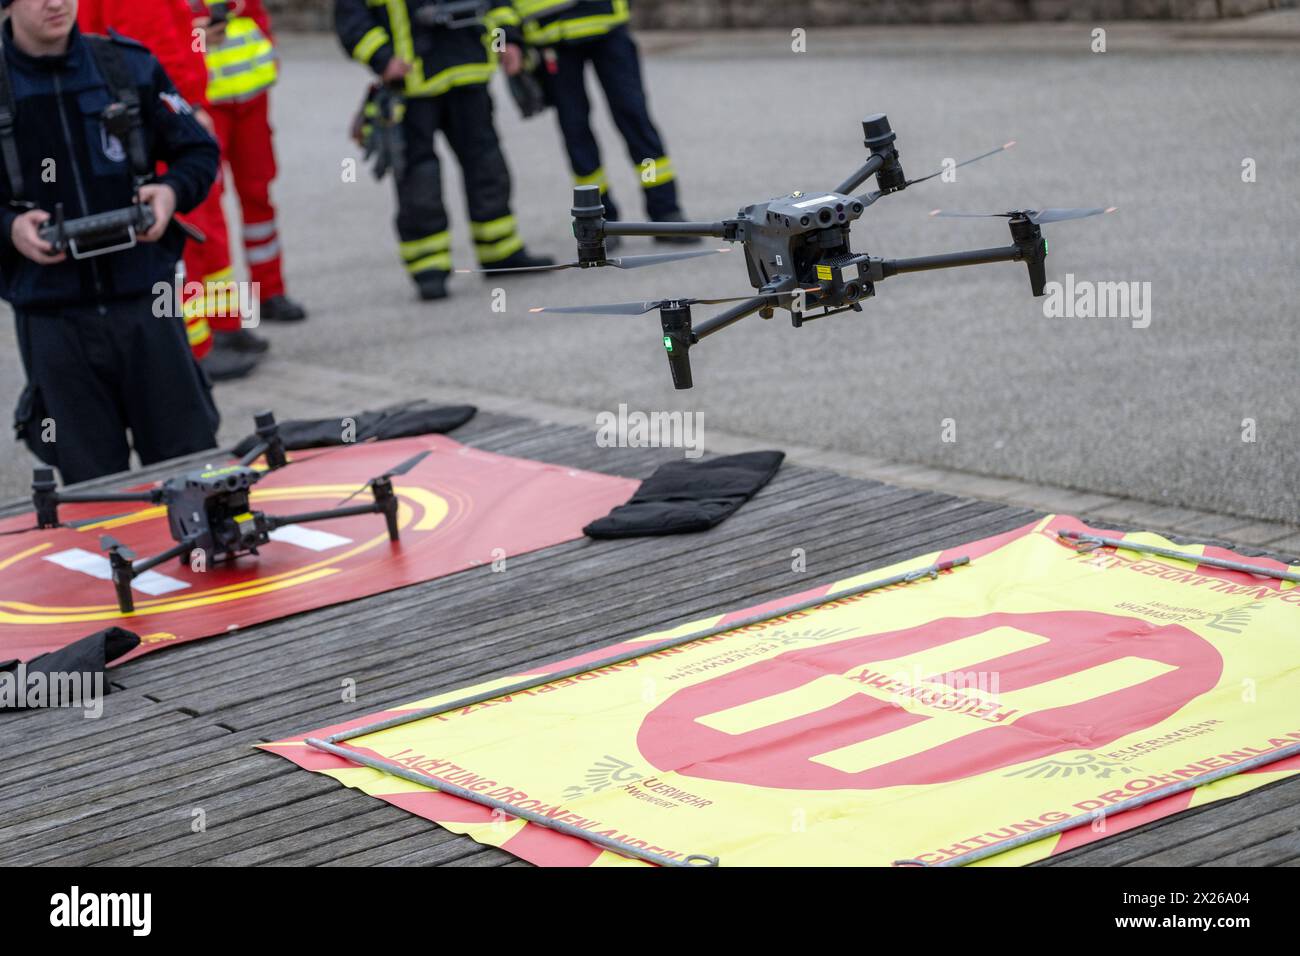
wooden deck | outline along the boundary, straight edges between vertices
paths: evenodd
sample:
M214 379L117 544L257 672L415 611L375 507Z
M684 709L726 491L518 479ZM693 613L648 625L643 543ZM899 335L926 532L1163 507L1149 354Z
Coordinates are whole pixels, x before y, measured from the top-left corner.
M258 742L275 740L416 698L516 672L635 635L762 600L1023 525L1035 513L1002 505L907 489L787 464L768 488L733 518L707 534L612 542L581 540L512 559L503 574L483 568L149 655L110 673L113 689L100 720L85 720L77 710L0 714L0 863L7 865L373 864L487 866L528 864L252 748ZM1300 782L1299 778L1115 836L1055 859L1049 865L1300 864ZM487 450L641 478L675 453L655 449L597 449L591 432L484 413L452 437ZM791 549L807 551L807 575L790 573ZM341 703L342 679L357 681L357 703ZM195 834L190 823L201 808L207 829ZM151 468L150 478L176 469Z

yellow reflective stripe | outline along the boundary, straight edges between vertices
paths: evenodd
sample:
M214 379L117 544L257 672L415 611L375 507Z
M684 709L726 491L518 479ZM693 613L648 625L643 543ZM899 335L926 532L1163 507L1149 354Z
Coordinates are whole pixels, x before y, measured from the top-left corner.
M368 64L370 60L380 48L389 42L389 33L381 26L375 26L365 33L352 52L353 58L364 64Z
M277 62L272 58L266 62L232 76L216 77L211 79L207 88L207 96L209 100L219 102L242 97L248 97L275 84L278 78Z
M421 60L415 57L409 17L406 0L385 0L384 5L388 15L395 55L410 64L413 68L406 78L406 90L410 91L413 78L424 74Z
M430 270L436 270L450 272L452 261L450 252L437 252L406 264L407 271L412 274Z
M489 242L501 239L513 234L516 228L516 221L514 215L509 215L487 222L471 222L471 232L475 242Z
M484 22L488 29L501 26L516 26L520 24L520 17L510 5L502 5L488 11L484 18Z
M226 35L222 42L214 46L206 52L205 58L209 64L224 64L249 59L257 54L249 51L255 49L259 51L264 44L268 50L272 44L254 20L247 17L239 17L230 21L226 29Z
M233 267L226 267L203 278L204 294L192 296L182 306L187 323L192 316L205 316L228 315L231 310L237 309L238 301L238 287L233 278Z
M488 264L500 261L508 257L523 248L523 243L521 237L517 235L513 235L505 239L492 243L476 243L476 253L480 264Z
M525 41L531 45L543 45L568 40L587 38L603 34L628 21L629 17L627 0L613 0L613 13L556 20L543 26L527 20L528 14L521 13L525 20L524 27Z
M409 74L406 90L409 95L441 95L454 87L484 83L490 80L496 66L495 56L489 62L461 64L446 68L432 77L411 82Z
M645 167L645 159L638 164L638 170L641 181L642 187L648 189L671 182L675 177L675 172L672 165L672 161L667 157L660 157L653 160L653 168L647 171Z
M551 10L565 7L570 0L515 0L514 6L521 17L528 18L543 15Z
M200 313L195 315L187 315L185 319L187 342L192 348L203 343L211 337L211 329L206 317Z
M399 242L399 250L402 258L408 261L432 252L439 252L449 250L451 241L450 232L445 230L419 239Z
M592 173L585 175L574 174L574 186L593 185L598 185L602 193L607 191L607 181L605 172L601 166Z

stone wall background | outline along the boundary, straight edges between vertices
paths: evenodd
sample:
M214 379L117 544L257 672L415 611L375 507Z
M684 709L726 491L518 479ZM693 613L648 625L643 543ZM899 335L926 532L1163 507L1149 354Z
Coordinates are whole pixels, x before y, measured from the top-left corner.
M1147 19L1202 20L1241 16L1295 5L1295 0L633 0L634 25L645 28L696 29L821 27L889 23L975 23L1027 21ZM267 0L267 5L279 29L329 29L331 21L332 0Z

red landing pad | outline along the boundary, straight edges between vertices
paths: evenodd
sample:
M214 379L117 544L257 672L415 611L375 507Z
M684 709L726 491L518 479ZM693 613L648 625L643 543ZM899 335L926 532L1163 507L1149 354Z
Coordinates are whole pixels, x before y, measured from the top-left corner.
M171 547L164 507L72 503L60 507L60 521L72 522L103 515L112 519L72 529L38 530L0 537L0 660L29 658L61 647L107 626L118 625L139 633L143 643L120 662L155 649L391 590L579 538L584 525L628 499L640 482L480 451L437 434L300 454L300 459L266 476L252 489L252 507L274 515L328 509L376 476L422 450L433 451L417 467L394 481L400 507L401 542L389 542L381 515L364 515L286 527L259 553L197 571L174 560L135 580L135 612L123 615L118 610L99 536L109 532L143 559ZM0 519L0 533L34 526L33 513ZM368 490L352 502L366 501Z

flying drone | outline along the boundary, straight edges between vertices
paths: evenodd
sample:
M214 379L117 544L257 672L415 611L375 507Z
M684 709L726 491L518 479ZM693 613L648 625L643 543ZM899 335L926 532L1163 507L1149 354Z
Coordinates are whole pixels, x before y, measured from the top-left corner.
M742 243L749 281L757 294L723 298L681 298L587 306L534 308L533 312L637 315L659 310L663 343L676 389L693 387L689 350L705 338L754 313L770 319L777 307L790 311L795 328L814 319L862 308L862 301L875 295L875 283L891 276L961 266L1017 261L1026 263L1033 296L1044 295L1047 240L1042 236L1041 225L1113 212L1114 207L1021 209L1000 213L964 213L935 210L932 215L948 217L1005 217L1009 224L1011 245L904 259L885 259L851 251L850 226L876 200L1011 148L1014 141L917 179L907 179L894 144L896 137L885 114L874 114L861 121L869 159L832 191L791 194L741 208L735 218L709 222L639 222L606 220L598 185L579 186L574 189L573 232L577 242L578 260L547 266L540 270L613 266L625 269L731 251L727 248L655 255L607 257L604 240L611 236L700 236ZM692 305L737 303L697 325L692 322ZM857 195L852 194L874 175L878 189ZM539 271L525 266L522 270L470 270L475 271Z
M63 527L77 528L110 520L111 515L64 524L58 517L59 504L139 502L165 506L170 534L176 544L162 553L138 561L128 547L107 534L99 542L109 558L118 605L123 614L134 610L132 579L173 558L188 566L195 551L203 553L207 562L231 560L245 554L258 554L258 549L272 540L270 533L284 526L373 513L384 515L390 540L399 541L398 502L391 480L410 471L431 452L425 450L364 484L332 509L285 515L267 514L249 507L250 488L266 474L290 464L272 412L255 415L257 442L236 464L219 467L208 466L166 480L154 488L139 492L72 492L57 490L52 468L36 468L32 488L37 525L25 531ZM373 501L348 507L347 502L369 488ZM254 468L251 463L265 455L266 469Z

